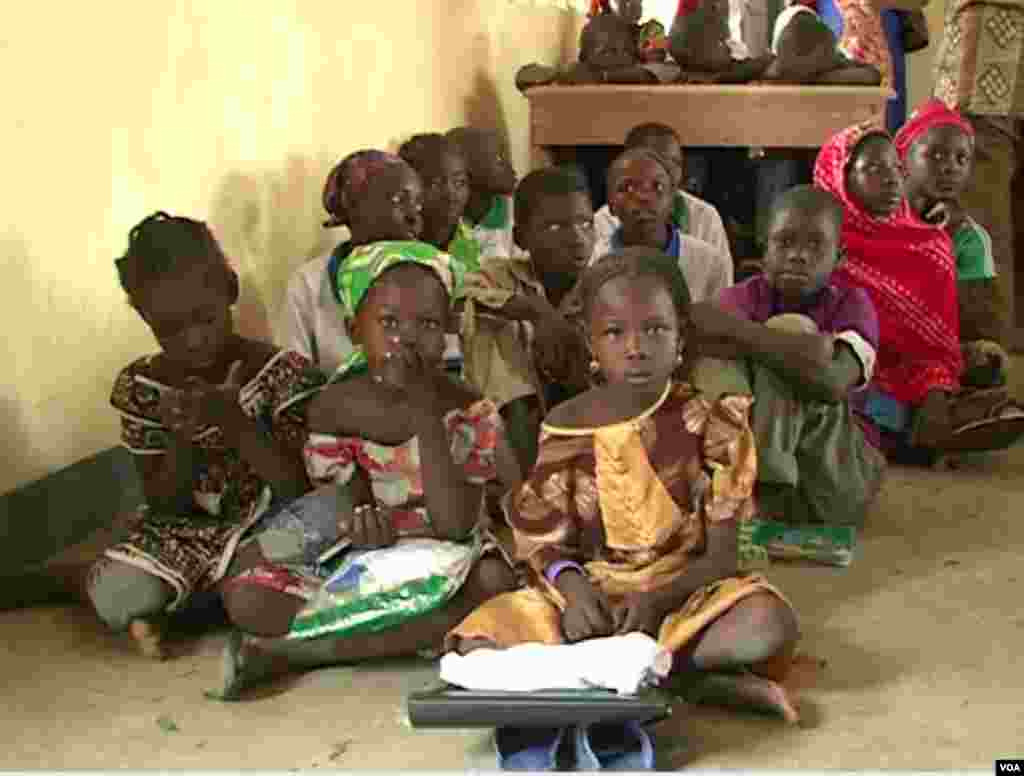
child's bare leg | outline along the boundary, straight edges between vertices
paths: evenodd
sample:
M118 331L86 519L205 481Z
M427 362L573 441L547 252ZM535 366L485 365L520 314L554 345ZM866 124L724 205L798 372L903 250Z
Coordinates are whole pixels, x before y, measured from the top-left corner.
M160 624L164 611L174 595L171 587L161 579L134 566L102 557L91 569L87 587L88 595L97 614L111 629L119 632L127 630L142 654L159 659L164 657Z
M796 619L791 609L783 602L770 593L759 593L744 599L723 616L707 627L692 650L680 657L695 670L679 678L684 696L692 702L743 708L779 714L789 722L798 722L799 714L785 687L772 679L774 664L791 655L799 636Z
M776 656L794 647L799 637L799 631L795 616L789 606L771 593L757 593L741 600L730 610L707 627L697 643L692 655L695 667L702 671L728 670L753 666Z
M227 700L237 699L245 687L272 675L333 665L359 662L368 659L415 655L422 650L439 646L447 634L474 609L495 595L511 590L515 585L515 575L502 560L488 556L479 563L457 595L442 609L383 632L353 635L340 638L327 637L309 640L263 639L237 634L227 648L221 697Z

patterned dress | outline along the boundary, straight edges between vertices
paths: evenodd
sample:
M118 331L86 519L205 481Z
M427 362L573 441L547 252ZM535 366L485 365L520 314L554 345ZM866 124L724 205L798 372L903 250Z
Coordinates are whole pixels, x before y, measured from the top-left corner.
M380 614L382 622L367 627L373 631L398 622L385 612L390 606L402 621L424 614L444 602L432 598L428 607L411 592L390 591L386 594L331 590L330 582L348 554L334 554L334 548L346 549L347 536L342 535L338 515L354 507L349 485L358 476L368 477L375 504L388 508L398 539L394 545L373 551L377 564L392 565L409 561L409 551L434 535L431 518L426 508L418 439L413 438L400 445L387 446L359 438L312 433L305 447L307 470L317 489L275 513L261 524L261 532L255 536L267 561L231 577L225 584L287 593L306 602L291 624L287 639L317 638L325 635L344 636L354 621L365 622ZM503 429L496 405L483 399L464 409L450 411L444 418L454 462L462 467L468 483L483 485L497 478L496 448ZM501 547L490 533L482 501L477 529L466 542L432 540L434 558L459 557L464 575L446 580L445 601L457 592L473 564L485 553ZM279 555L266 539L272 533L291 535L291 550Z
M423 535L431 530L432 522L426 510L418 438L413 438L400 445L388 446L357 438L311 433L305 448L306 468L315 486L333 484L338 486L347 485L359 469L368 475L375 501L382 506L391 508L397 533ZM449 411L444 420L451 444L451 452L454 462L463 468L467 482L481 486L496 478L496 450L502 427L497 408L491 400L480 400L465 409Z
M144 508L138 525L126 541L105 551L106 558L133 565L168 582L175 592L169 610L180 607L190 593L212 586L224 575L241 537L265 515L274 497L268 485L236 450L226 446L222 430L216 426L200 427L192 441L197 451L197 470L193 494L194 510L188 514L163 514ZM291 351L278 351L239 392L239 403L245 415L259 423L275 440L295 449L297 457L306 438L304 420L297 402L323 381L305 358ZM122 442L135 456L166 455L170 432L159 420L160 395L172 388L146 376L152 357L145 357L130 364L116 378L110 401L120 414Z
M750 397L731 396L710 404L685 383L669 384L659 401L635 419L596 428L543 427L538 462L522 489L506 497L506 514L514 530L517 560L528 565L530 587L493 598L467 617L447 638L450 649L461 639L487 638L502 648L528 642L555 644L562 642L561 616L566 602L547 576L551 567L568 561L582 566L589 579L615 605L628 595L668 586L687 573L693 558L705 550L708 525L720 521L749 518L757 466L753 437L748 424ZM744 575L723 579L698 589L662 622L658 640L667 650L678 650L741 599L762 591L782 596L760 575Z

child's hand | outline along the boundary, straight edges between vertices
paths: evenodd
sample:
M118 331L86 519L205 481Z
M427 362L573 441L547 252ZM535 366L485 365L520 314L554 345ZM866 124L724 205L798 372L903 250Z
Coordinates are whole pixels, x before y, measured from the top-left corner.
M343 524L339 526L343 533L347 533L351 539L353 547L363 549L376 549L393 545L397 538L389 510L373 504L362 504L353 510L351 521L348 525Z
M615 609L616 634L624 635L633 632L642 632L656 638L667 612L662 600L656 594L647 592L635 594L629 597Z
M396 340L392 350L386 354L384 364L375 377L377 381L403 392L414 408L430 413L437 404L439 397L439 372L429 367L415 348L404 346Z
M534 359L538 369L543 374L559 378L572 373L572 364L578 360L584 363L587 359L585 345L578 330L560 315L553 311L550 316L539 322L536 328L533 344Z
M920 215L925 222L944 228L952 236L959 229L966 217L966 212L957 200L938 200Z
M915 414L911 431L910 443L914 446L929 448L936 447L946 440L952 432L952 425L949 398L945 392L939 391L931 391Z
M736 331L737 319L734 315L723 310L713 302L702 302L691 305L691 318L696 335L699 341L730 342L734 340L734 335Z
M192 377L187 380L188 391L200 408L201 416L204 421L213 425L224 425L231 416L239 411L238 398L243 384L242 377L244 365L243 361L234 361L223 383L212 385L198 377Z
M191 438L201 426L201 410L200 405L193 393L170 388L161 394L158 412L162 423L175 434L187 439Z
M586 576L575 571L564 571L557 577L557 587L566 599L566 607L562 617L562 629L567 642L572 643L595 637L611 635L615 629L615 621L609 604L603 593L596 589Z

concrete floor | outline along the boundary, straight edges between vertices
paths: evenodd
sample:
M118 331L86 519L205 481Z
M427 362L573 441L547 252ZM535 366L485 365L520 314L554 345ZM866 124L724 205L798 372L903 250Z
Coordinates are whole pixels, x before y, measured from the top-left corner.
M1024 586L1024 447L1010 453L971 460L955 471L891 470L880 500L864 532L853 565L847 569L776 565L768 573L790 596L802 618L803 652L828 661L816 684L801 695L804 725L790 729L770 719L684 706L655 728L660 759L667 767L712 769L781 768L904 769L991 768L994 758L1024 756L1024 673L1016 663L1024 643L1024 614L1019 603ZM0 715L0 768L88 768L433 769L494 768L486 731L422 731L410 729L404 715L404 695L436 681L436 667L424 661L324 670L291 679L246 702L228 705L206 699L202 693L217 683L221 633L179 643L177 657L159 665L137 656L125 642L104 632L84 609L41 609L0 614L0 686L5 700Z

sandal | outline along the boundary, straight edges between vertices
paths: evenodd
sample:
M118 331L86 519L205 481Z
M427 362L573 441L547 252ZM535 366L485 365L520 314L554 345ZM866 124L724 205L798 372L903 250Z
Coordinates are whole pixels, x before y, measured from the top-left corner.
M939 447L942 453L959 453L997 451L1008 448L1024 436L1024 410L1008 396L1004 388L969 391L958 397L953 408L954 428L952 433Z
M559 755L567 727L509 727L498 727L493 735L497 756L497 764L500 770L555 771L559 765Z
M577 726L574 731L576 758L576 770L586 771L607 770L632 771L653 770L655 765L654 747L650 736L637 721L630 721L623 723L601 723Z

